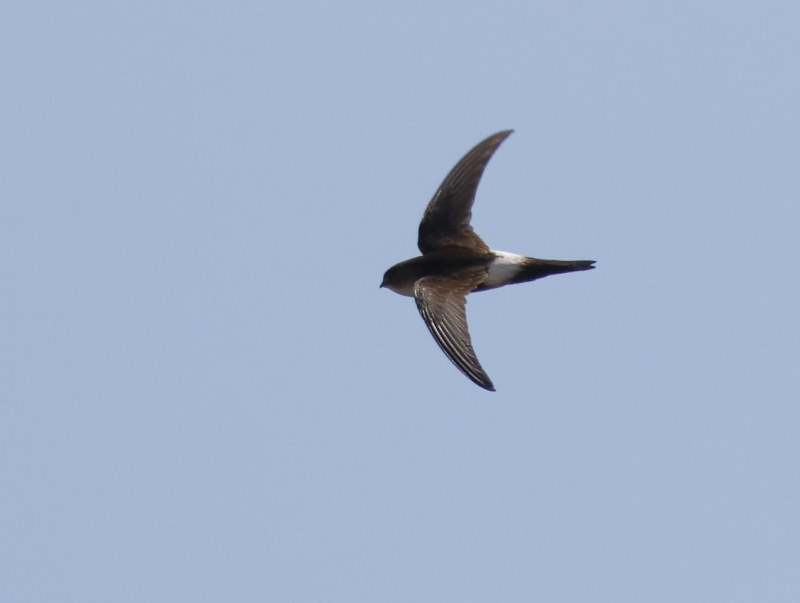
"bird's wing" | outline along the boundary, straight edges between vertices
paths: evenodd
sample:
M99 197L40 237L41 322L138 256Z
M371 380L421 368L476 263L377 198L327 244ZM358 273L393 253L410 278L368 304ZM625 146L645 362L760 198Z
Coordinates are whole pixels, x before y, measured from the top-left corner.
M466 247L481 252L489 252L489 248L470 226L471 211L480 179L488 162L501 143L511 134L513 130L506 130L493 135L478 144L463 157L448 174L427 206L419 227L418 242L419 250L424 254L439 248L449 246Z
M481 366L471 344L466 317L466 295L477 287L486 275L486 268L481 266L463 270L452 277L430 276L419 279L415 284L414 291L417 307L433 337L447 357L474 383L490 391L495 391L493 384Z

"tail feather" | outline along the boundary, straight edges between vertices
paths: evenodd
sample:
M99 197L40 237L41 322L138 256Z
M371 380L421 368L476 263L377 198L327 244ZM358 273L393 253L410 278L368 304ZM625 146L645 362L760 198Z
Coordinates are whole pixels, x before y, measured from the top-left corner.
M526 261L519 272L517 273L512 281L513 284L531 281L551 275L579 271L590 270L594 268L595 261L586 260L572 261L546 260L531 258L526 258Z

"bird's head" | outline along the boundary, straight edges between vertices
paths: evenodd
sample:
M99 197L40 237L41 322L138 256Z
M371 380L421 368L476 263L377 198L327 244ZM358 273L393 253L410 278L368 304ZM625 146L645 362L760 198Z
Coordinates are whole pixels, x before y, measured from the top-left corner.
M393 266L385 272L380 287L389 289L401 295L414 297L414 284L417 279L411 274L408 267L404 261L399 264Z

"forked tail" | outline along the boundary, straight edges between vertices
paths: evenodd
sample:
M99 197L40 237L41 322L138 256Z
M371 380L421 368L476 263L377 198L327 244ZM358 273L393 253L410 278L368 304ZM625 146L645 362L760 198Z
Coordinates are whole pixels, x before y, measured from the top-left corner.
M551 275L579 271L590 270L594 268L595 261L586 260L572 261L546 260L531 258L527 258L521 269L513 278L512 283L519 283L531 281Z

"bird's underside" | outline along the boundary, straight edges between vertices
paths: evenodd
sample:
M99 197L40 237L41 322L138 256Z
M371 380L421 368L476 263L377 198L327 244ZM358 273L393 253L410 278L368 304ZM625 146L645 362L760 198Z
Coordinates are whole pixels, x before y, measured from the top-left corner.
M427 206L419 227L418 245L422 255L395 265L385 273L382 285L402 295L413 296L423 320L439 346L449 359L472 381L484 389L495 391L491 380L481 366L472 346L466 319L466 296L470 293L538 279L553 274L592 269L594 261L571 261L543 260L492 250L473 230L470 224L472 207L477 187L487 163L497 148L513 132L509 130L493 135L477 145L461 159L446 177Z

